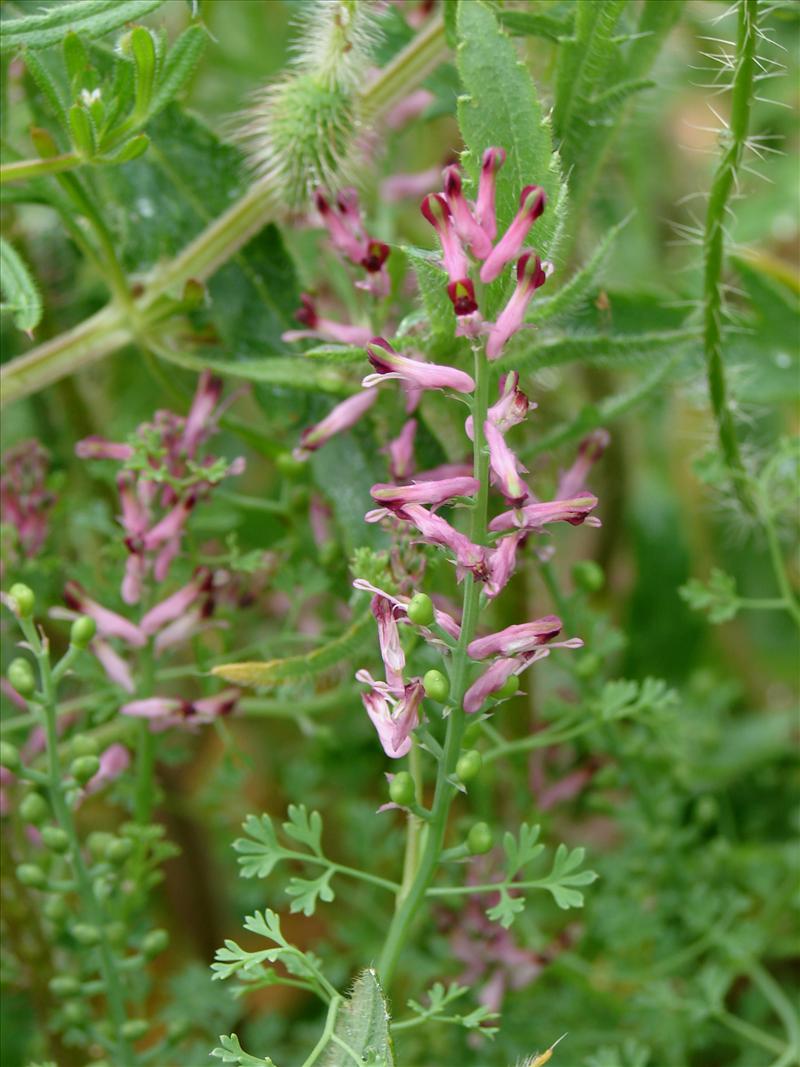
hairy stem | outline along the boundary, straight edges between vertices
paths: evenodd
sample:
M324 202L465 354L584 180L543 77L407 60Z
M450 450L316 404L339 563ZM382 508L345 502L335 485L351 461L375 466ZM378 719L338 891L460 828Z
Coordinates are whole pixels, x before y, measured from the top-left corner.
M474 636L479 612L481 585L470 573L465 579L461 633L453 655L451 674L451 711L448 719L444 750L438 766L434 797L425 843L415 877L393 918L382 951L377 968L385 989L390 985L410 926L419 912L438 865L443 848L450 808L456 790L449 780L453 775L460 750L465 724L465 715L462 705L466 688L468 660L467 647ZM480 485L471 514L470 535L474 543L484 543L486 536L488 497L488 462L483 429L488 402L489 367L485 355L475 348L475 376L476 386L472 401L474 474Z
M73 169L82 165L83 161L76 153L67 153L47 158L31 160L20 160L0 166L0 185L45 176Z
M730 125L727 146L717 169L710 192L704 232L704 344L710 400L717 427L719 445L739 499L749 513L755 512L748 477L743 461L728 396L723 359L722 302L722 280L725 235L724 224L728 200L735 186L748 132L756 62L758 0L740 0L736 68L734 76Z

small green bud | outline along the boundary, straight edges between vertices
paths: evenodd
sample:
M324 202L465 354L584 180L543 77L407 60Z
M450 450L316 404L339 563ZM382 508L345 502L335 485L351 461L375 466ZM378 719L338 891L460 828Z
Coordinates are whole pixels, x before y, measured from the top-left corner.
M482 738L483 734L481 721L469 723L465 731L463 737L463 744L465 748L472 748Z
M164 929L159 928L150 931L144 938L141 944L141 948L144 955L150 958L159 954L165 950L169 943L169 937L168 932Z
M493 837L491 829L486 822L476 822L471 828L467 837L467 845L471 854L475 855L484 854L490 851L493 846Z
M575 667L576 674L582 679L586 679L590 678L598 672L602 665L600 657L596 653L590 652L580 657L577 661Z
M306 464L301 460L296 459L291 452L286 451L281 453L277 456L275 461L279 471L287 478L297 478L306 468Z
M123 1038L129 1041L135 1041L145 1036L149 1028L147 1021L142 1019L127 1020L122 1026L120 1031Z
M80 995L81 989L81 983L78 979L71 975L57 975L50 980L48 984L48 988L54 996L67 998Z
M18 749L13 744L4 741L0 741L0 766L12 771L16 771L20 765L20 758Z
M605 583L605 575L601 566L595 560L584 560L575 563L572 568L572 576L576 585L585 592L590 593L600 592Z
M93 831L87 836L86 843L88 848L92 856L97 860L104 858L106 849L111 841L114 840L113 835L105 831Z
M99 751L99 746L97 740L89 734L79 734L72 738L70 744L73 758L88 756L97 755Z
M492 694L495 699L506 699L516 694L520 687L520 681L518 675L511 675L506 680L502 687Z
M106 927L106 935L107 939L111 945L118 948L124 946L127 940L128 932L125 922L119 921L110 922Z
M70 632L70 640L71 644L80 649L85 649L94 637L96 632L96 623L90 616L79 616L72 624Z
M71 928L72 935L77 942L82 945L87 947L95 945L100 941L101 937L100 929L95 924L80 923Z
M479 773L482 767L482 758L480 752L474 749L470 749L462 753L457 762L456 767L456 773L461 782L467 783L475 778Z
M41 834L44 845L52 851L59 853L66 852L69 847L69 837L67 833L59 827L53 826L48 826L42 829Z
M47 919L54 924L58 924L64 921L69 913L69 909L65 900L62 896L51 896L47 900L44 906L43 911Z
M28 660L18 656L10 662L7 672L8 681L21 696L28 698L36 692L36 684L32 666Z
M38 866L34 864L21 864L16 869L16 875L19 882L26 886L34 888L43 888L46 884L47 880L44 871Z
M426 672L423 678L423 685L425 692L428 697L441 703L445 702L449 696L450 686L449 679L440 671L436 669L431 669Z
M36 792L31 792L26 795L20 804L19 811L21 817L24 822L36 825L41 823L50 816L50 809L48 804L42 795Z
M104 856L110 863L117 864L121 864L131 855L134 850L134 843L128 838L113 838L107 845L104 851Z
M84 1001L72 1000L66 1003L62 1009L62 1016L68 1024L75 1026L79 1026L88 1022L89 1014L87 1006ZM98 1067L97 1061L92 1061L93 1067Z
M33 614L35 603L35 596L32 590L27 585L20 583L15 583L10 589L8 594L12 602L12 609L20 618L30 618Z
M434 606L430 597L424 593L416 593L410 600L407 608L408 618L413 624L423 626L429 626L434 620Z
M401 771L394 776L389 785L389 794L391 799L394 803L402 806L406 806L412 803L415 799L415 785L413 777L406 771Z
M100 762L97 756L88 755L79 757L70 764L70 773L80 785L84 785L97 773L100 767Z

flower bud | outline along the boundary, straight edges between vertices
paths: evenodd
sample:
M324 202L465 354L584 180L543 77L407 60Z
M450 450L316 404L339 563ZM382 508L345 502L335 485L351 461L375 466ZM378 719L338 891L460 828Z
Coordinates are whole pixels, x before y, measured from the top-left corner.
M128 838L113 838L106 846L104 853L106 860L113 864L121 864L131 855L134 850L134 843Z
M32 864L21 864L16 869L16 875L19 882L28 887L41 889L48 883L44 872L38 865Z
M466 748L471 748L479 741L483 734L481 722L470 722L465 731L463 737L463 743Z
M35 825L39 825L50 816L50 811L49 806L41 794L34 792L30 792L22 801L19 808L19 814L23 821Z
M72 937L80 944L87 947L95 945L101 940L101 930L94 924L81 923L76 925L71 928Z
M401 771L394 776L389 785L389 794L392 801L401 806L406 806L412 803L415 799L415 784L413 778L409 772Z
M407 609L407 614L410 621L416 625L428 626L434 621L434 610L433 603L430 597L423 593L416 593L409 602Z
M70 773L80 785L84 785L97 773L100 768L100 762L97 756L88 755L79 757L70 764Z
M67 833L59 827L53 826L48 826L43 828L41 832L42 840L45 846L52 851L59 853L67 852L69 845L69 837Z
M27 698L32 696L37 688L32 667L28 660L17 656L9 665L7 672L8 681L20 695Z
M423 678L423 685L426 696L440 703L444 703L448 698L450 690L450 685L449 680L441 671L434 669L427 671Z
M12 602L11 606L13 611L21 618L30 618L33 613L35 605L35 596L32 590L27 585L20 583L15 583L10 589L8 595Z
M456 767L456 773L461 782L465 784L474 779L479 773L482 767L482 758L480 752L474 749L470 749L462 753L457 762Z
M141 944L141 948L144 955L149 958L158 955L166 949L169 943L169 936L167 931L159 928L150 931L144 938Z
M85 756L97 755L99 751L99 746L97 740L89 734L79 734L71 739L71 750L74 758Z
M104 857L106 848L111 841L114 840L113 835L105 831L93 831L88 836L86 840L87 847L95 860L98 860Z
M70 632L70 640L71 644L80 649L85 649L94 637L96 632L96 624L93 618L85 615L77 618L72 624Z
M0 741L0 765L10 771L16 771L20 765L20 758L18 750L13 744L4 741Z
M72 1026L80 1026L84 1024L88 1021L89 1015L88 1007L84 1001L80 1000L70 1000L62 1007L62 1015L66 1022ZM100 1061L92 1061L93 1067L101 1067Z
M467 837L467 845L469 850L472 855L477 855L484 854L490 851L493 846L493 837L491 829L486 822L476 822L471 828Z
M79 995L81 991L81 982L75 977L71 975L56 975L49 981L48 986L51 993L57 997L74 997Z

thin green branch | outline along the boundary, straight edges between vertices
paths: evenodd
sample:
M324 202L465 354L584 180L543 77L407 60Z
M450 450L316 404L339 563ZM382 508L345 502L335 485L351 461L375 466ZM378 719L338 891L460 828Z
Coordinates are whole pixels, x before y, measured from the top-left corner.
M0 186L14 182L22 181L71 170L81 166L84 160L75 153L70 152L46 158L31 160L20 160L0 166Z

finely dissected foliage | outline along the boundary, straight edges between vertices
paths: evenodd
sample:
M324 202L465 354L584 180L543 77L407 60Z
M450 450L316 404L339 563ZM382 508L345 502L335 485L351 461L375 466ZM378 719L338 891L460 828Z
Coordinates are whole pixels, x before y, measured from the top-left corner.
M800 379L794 92L800 19L796 5L755 0L391 0L201 0L19 0L2 6L2 444L0 533L3 657L0 775L3 862L0 1062L21 1067L191 1067L207 1061L249 1067L456 1067L787 1067L800 1061L793 903L798 878L796 792L797 502L800 448L791 435Z

